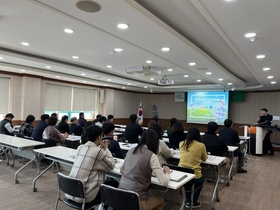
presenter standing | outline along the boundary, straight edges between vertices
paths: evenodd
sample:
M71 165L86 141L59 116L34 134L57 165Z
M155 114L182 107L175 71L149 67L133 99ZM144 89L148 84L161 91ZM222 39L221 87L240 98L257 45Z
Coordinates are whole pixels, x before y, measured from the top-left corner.
M258 124L261 125L271 125L271 120L272 122L273 116L269 114L268 115L268 110L266 108L262 108L261 110L261 114L257 121ZM263 141L263 145L265 149L265 151L269 150L269 155L274 155L274 150L270 141L270 134L273 132L270 130L269 129Z

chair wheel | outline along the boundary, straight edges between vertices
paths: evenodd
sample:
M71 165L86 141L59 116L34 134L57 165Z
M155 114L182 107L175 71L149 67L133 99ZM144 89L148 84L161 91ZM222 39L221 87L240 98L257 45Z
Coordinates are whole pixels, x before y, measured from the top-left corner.
M37 188L33 188L33 192L37 192Z
M15 184L19 184L19 181L17 180L15 180Z

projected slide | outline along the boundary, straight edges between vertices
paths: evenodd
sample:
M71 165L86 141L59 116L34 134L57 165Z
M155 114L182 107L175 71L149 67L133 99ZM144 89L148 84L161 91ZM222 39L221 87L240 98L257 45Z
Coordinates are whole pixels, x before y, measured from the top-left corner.
M228 92L188 92L187 109L187 122L192 123L199 123L206 124L211 121L214 121L221 125L223 124L224 120L228 118L228 100L229 96Z

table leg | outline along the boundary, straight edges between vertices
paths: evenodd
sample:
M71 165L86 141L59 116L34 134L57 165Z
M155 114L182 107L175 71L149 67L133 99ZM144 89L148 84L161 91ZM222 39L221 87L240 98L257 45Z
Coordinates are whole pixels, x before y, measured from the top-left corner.
M218 188L221 177L220 174L220 166L217 166L216 177L217 177L216 180L215 186L213 192L211 202L211 209L214 210L214 206L215 198L218 202L220 201L219 194L219 190Z
M28 162L19 169L16 171L14 178L15 184L18 184L20 182L17 180L17 176L19 172L23 170L26 166L30 164L34 161L36 161L36 155L34 155L34 157Z
M230 180L232 180L232 171L234 163L234 155L232 151L230 154L230 158L231 162L229 171L228 176L227 182L227 186L230 186Z
M36 183L37 179L39 179L44 173L48 171L48 169L50 169L55 163L55 161L51 161L53 162L45 169L39 174L35 177L32 183L32 186L33 192L37 192Z

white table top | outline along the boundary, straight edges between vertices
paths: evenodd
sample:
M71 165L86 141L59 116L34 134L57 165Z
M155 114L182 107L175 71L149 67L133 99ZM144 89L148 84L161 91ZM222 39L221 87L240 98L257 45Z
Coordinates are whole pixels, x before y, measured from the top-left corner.
M6 135L2 134L0 134L0 144L3 145L9 146L15 148L21 149L22 148L33 147L38 146L46 144L45 143L37 141L21 138L13 136Z
M67 161L73 163L76 157L77 151L78 150L70 148L61 146L53 146L55 147L51 147L39 149L35 149L34 152L40 153L45 155L53 157L59 159L63 161Z
M210 155L208 155L208 159L204 162L203 163L211 165L217 165L215 166L219 165L224 162L225 158L225 157L216 156ZM175 152L173 156L171 157L175 159L180 159L180 152L179 150L175 150Z
M115 131L119 132L123 132L121 133L125 132L125 128L115 128Z
M167 138L163 137L162 139L165 143L169 143L169 138Z
M116 132L115 131L113 135L116 136L123 135L123 133Z
M184 173L188 176L184 178L184 179L179 182L174 181L170 180L168 185L167 187L171 189L178 189L186 183L193 179L195 176L194 174L186 173ZM110 173L112 173L121 176L120 168L124 161L123 159L119 159L115 158L116 162L115 167ZM157 185L161 185L156 177L152 177L151 180L152 183ZM181 173L183 172L173 171L174 172Z
M81 137L82 136L69 135L66 139L66 140L71 141L80 141Z
M120 148L123 150L131 150L129 149L134 148L139 144L135 143L131 143L119 142Z
M124 128L127 126L125 125L117 124L113 124L116 126L114 127L119 127Z
M35 152L43 154L54 158L61 161L69 162L73 164L76 157L77 151L77 150L65 147L59 146L54 146L56 147L52 147L39 149L34 150ZM169 183L167 187L173 189L177 189L179 188L186 183L191 180L196 176L193 174L185 173L188 175L184 179L179 182L171 181ZM108 173L114 174L121 177L120 168L124 160L122 159L116 159L115 157L116 162L114 170ZM157 185L161 185L156 177L152 177L152 183Z
M231 152L233 152L239 148L236 146L226 146L228 147L228 151Z
M242 140L247 140L251 138L248 136L239 136L239 139Z

